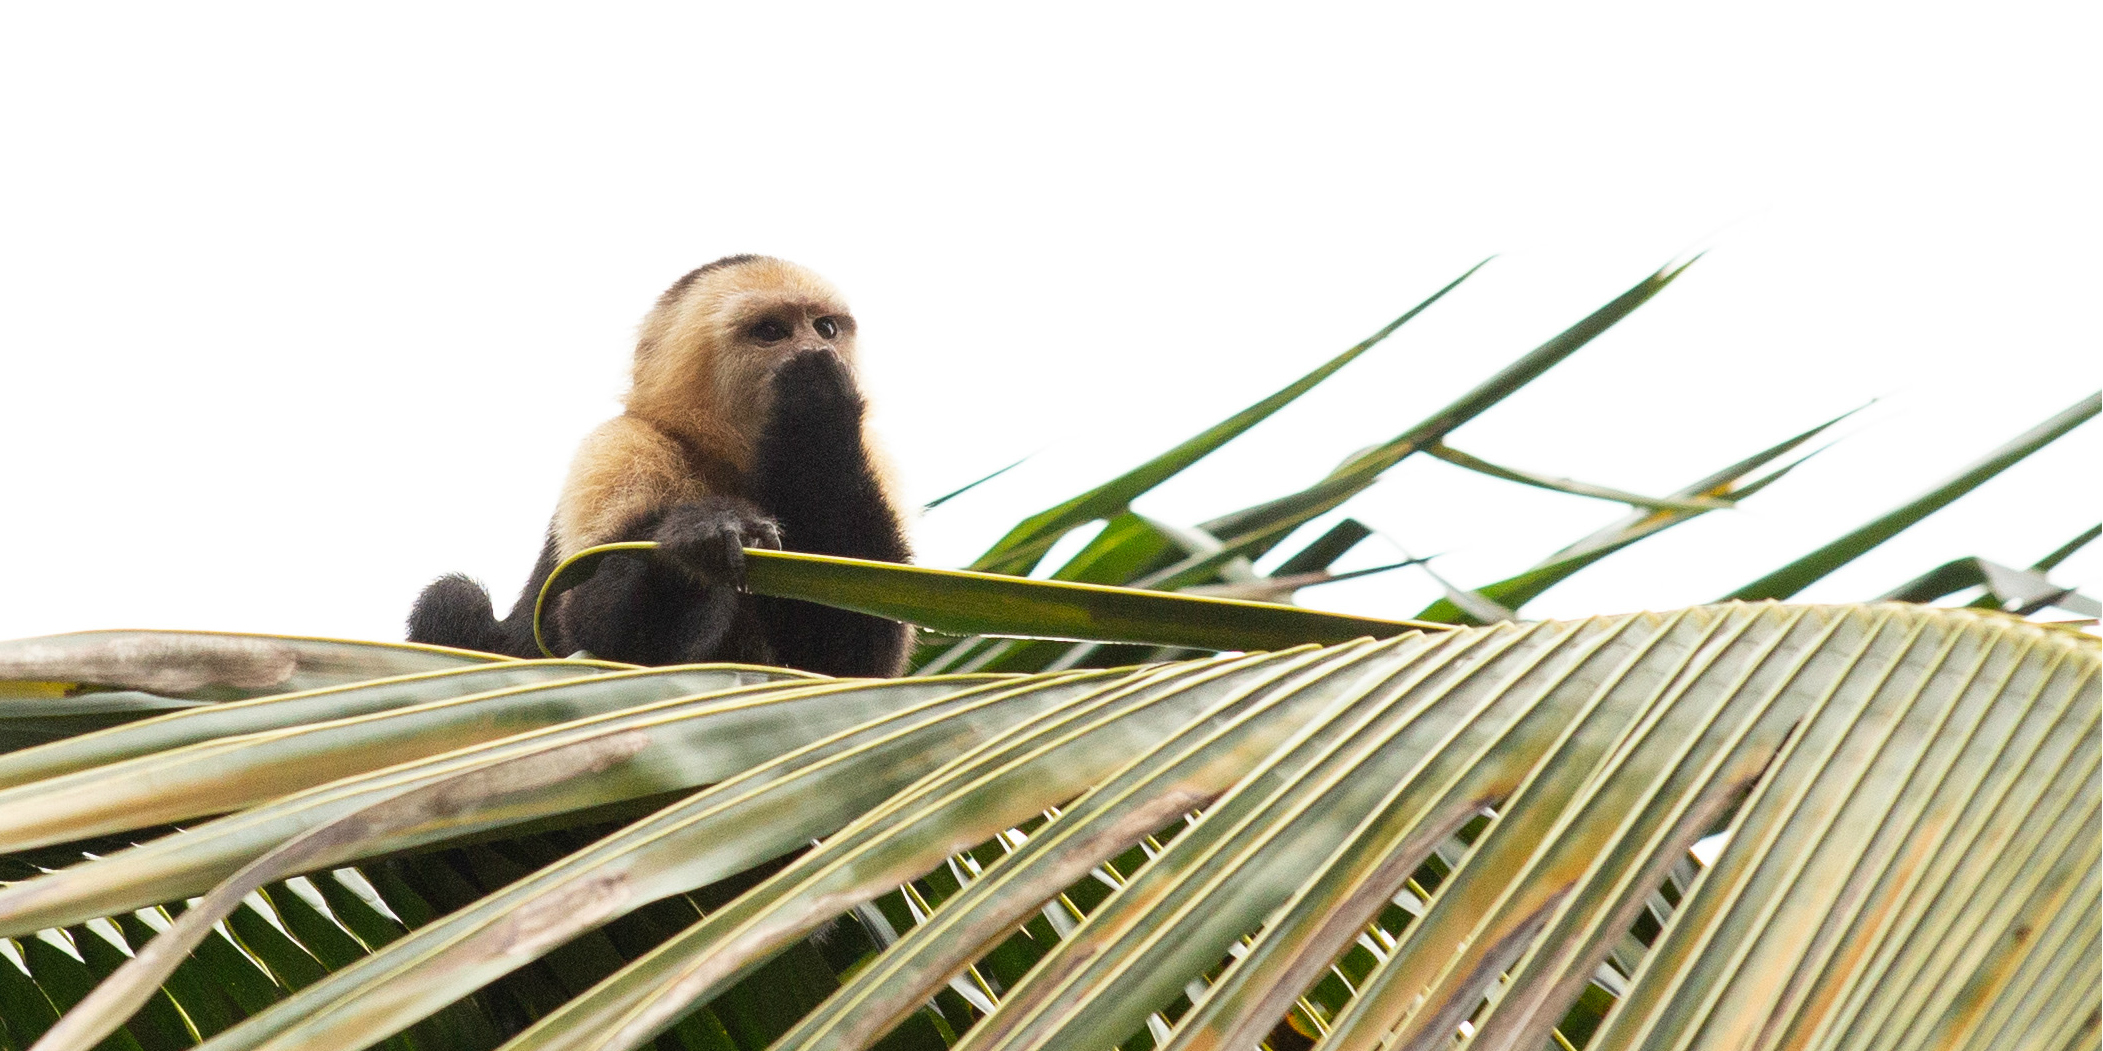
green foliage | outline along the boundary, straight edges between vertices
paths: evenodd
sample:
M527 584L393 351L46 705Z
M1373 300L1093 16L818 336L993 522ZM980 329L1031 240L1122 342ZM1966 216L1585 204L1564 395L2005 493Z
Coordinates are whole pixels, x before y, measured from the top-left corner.
M1657 497L1488 462L1446 439L1638 309L1686 268L1665 267L1397 436L1354 454L1313 484L1189 526L1146 518L1130 504L1368 353L1476 270L1286 387L1112 480L1025 519L961 572L749 551L751 589L906 620L927 629L912 678L855 682L735 665L643 670L591 660L512 661L430 647L206 633L98 632L0 643L0 1050L73 1048L710 1049L1127 1047L1442 1047L1464 1032L1483 1046L1695 1047L1756 1033L1763 1046L2072 1046L2096 1018L2098 661L2093 639L2019 618L2052 607L2092 616L2096 603L2049 576L2096 528L2020 570L1972 557L1933 568L1881 597L1975 608L1715 606L1666 614L1522 624L1525 604L1625 547L1778 485L1836 418ZM1292 606L1297 590L1366 572L1433 571L1417 560L1341 574L1332 568L1375 527L1346 517L1259 576L1251 563L1418 452L1503 481L1627 504L1629 514L1502 582L1457 586L1413 620L1348 617ZM2092 395L1918 497L1739 590L1736 598L1783 598L1931 514L2098 413ZM550 596L639 545L584 552L548 583ZM1102 528L1062 565L1039 566L1060 538L1098 521ZM1727 831L1706 867L1688 848Z

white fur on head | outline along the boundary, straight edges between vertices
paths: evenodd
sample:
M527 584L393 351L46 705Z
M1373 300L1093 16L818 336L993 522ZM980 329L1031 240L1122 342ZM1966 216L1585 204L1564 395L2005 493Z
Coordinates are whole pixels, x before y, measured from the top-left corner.
M701 449L717 453L741 474L750 469L753 446L767 413L772 356L759 354L738 337L745 327L769 312L787 306L818 315L847 315L844 298L830 283L809 270L777 258L754 256L731 258L693 272L669 289L642 323L633 370L633 383L625 401L627 412ZM854 365L854 332L850 325L834 343L848 365Z

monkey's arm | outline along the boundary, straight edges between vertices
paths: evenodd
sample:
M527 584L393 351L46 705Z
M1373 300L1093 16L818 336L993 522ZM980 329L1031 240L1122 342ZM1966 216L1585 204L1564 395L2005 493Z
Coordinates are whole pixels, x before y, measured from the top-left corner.
M602 424L585 438L572 461L551 527L559 561L597 544L653 537L631 535L640 516L678 504L695 501L709 494L693 472L680 445L668 435L633 417L622 415Z
M754 500L780 523L787 547L796 551L896 562L908 561L910 553L896 506L888 492L883 464L868 443L863 426L866 405L849 369L833 352L805 352L785 361L773 376L773 410L756 447L752 486Z
M743 546L780 547L779 530L753 503L732 495L707 493L675 442L641 422L623 416L599 428L585 441L573 463L551 532L557 561L592 545L629 540L655 540L663 546L656 556L610 558L590 580L560 597L550 619L558 653L584 649L603 658L649 664L725 659L764 661L770 658L753 633L737 631L742 612L736 584L742 578ZM506 626L520 624L529 634L532 607L547 573L539 572L522 595Z
M911 557L899 515L886 489L881 467L863 434L865 403L847 366L832 352L806 352L784 362L773 376L773 410L757 446L752 483L753 497L780 525L784 545L794 551L898 562ZM754 603L780 663L834 675L895 676L903 670L912 635L906 626L871 616L803 602L760 597Z

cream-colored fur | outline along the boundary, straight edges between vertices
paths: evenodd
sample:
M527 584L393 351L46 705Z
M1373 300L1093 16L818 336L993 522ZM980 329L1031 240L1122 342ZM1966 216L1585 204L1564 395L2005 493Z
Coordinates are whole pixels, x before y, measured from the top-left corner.
M821 277L792 263L764 257L703 275L677 296L662 302L643 321L630 389L625 401L627 413L721 456L742 475L750 470L753 447L766 416L767 378L774 361L753 352L737 337L743 327L769 311L787 305L825 314L848 314L844 298ZM844 359L854 364L852 330L837 343Z
M596 544L606 542L625 521L650 509L691 501L707 495L708 490L693 473L681 448L661 431L634 417L622 415L599 426L583 441L571 464L553 526L560 559Z
M768 312L786 309L848 320L833 346L851 369L855 364L855 331L844 299L827 281L810 271L783 260L759 257L705 273L666 293L642 322L624 413L595 429L583 442L571 464L552 529L560 559L613 538L618 527L639 513L729 490L734 494L753 466L754 449L770 407L770 377L781 353L755 346L741 334ZM865 432L871 459L886 492L893 492L888 461Z

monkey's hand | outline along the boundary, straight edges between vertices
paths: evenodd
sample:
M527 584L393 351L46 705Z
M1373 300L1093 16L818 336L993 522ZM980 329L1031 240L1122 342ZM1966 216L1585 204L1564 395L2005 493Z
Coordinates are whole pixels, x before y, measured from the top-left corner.
M773 436L785 439L795 436L811 441L828 432L840 432L829 436L842 438L858 432L866 405L850 367L832 350L805 351L783 361L773 373L773 415L769 429Z
M733 498L713 497L669 507L651 537L660 544L659 553L701 584L742 587L745 573L744 547L780 549L782 545L779 525L747 502Z

